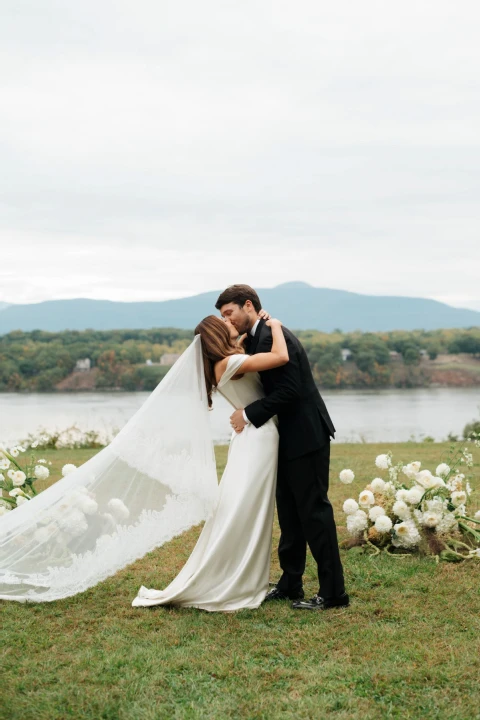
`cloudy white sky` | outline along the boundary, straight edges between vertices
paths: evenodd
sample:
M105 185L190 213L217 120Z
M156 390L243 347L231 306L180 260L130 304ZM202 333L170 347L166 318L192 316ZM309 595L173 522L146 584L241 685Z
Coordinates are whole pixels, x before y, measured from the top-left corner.
M479 6L475 0L334 0L269 0L168 0L2 0L0 12L0 301L24 303L56 298L87 297L120 300L166 299L219 288L236 281L267 288L291 280L365 293L432 297L454 305L480 309L480 92Z

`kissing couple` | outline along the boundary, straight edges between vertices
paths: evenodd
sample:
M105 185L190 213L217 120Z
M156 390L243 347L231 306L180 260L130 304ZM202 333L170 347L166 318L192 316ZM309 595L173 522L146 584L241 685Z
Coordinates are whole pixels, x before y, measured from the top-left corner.
M336 430L315 384L304 348L294 335L262 310L257 292L247 285L233 285L221 293L215 305L222 317L209 315L196 326L194 340L148 398L108 446L33 498L19 488L27 500L0 519L0 599L27 602L56 601L85 591L199 523L206 521L194 549L176 578L162 591L142 586L132 603L134 607L166 605L216 611L231 611L259 607L262 602L291 600L295 609L318 610L348 605L332 507L328 498L330 440ZM233 430L225 471L218 485L208 410L217 391L235 408L231 418ZM278 551L282 576L269 592L269 576L275 496L281 533ZM302 581L308 545L318 567L319 592L305 601ZM0 448L0 460L20 466L10 452Z
M298 339L276 319L267 319L255 290L247 285L233 285L222 292L215 305L223 317L207 316L194 331L200 336L208 401L212 406L212 393L215 388L235 409L230 421L234 432L229 448L227 465L221 479L218 503L214 513L206 523L195 547L186 564L170 585L162 591L141 587L132 606L173 605L215 611L229 611L258 607L263 601L292 600L294 609L320 610L348 605L332 507L327 495L329 482L330 441L335 429L314 381L305 350ZM281 534L278 551L282 574L277 584L268 592L275 493ZM302 580L305 568L307 543L318 566L319 592L305 601Z

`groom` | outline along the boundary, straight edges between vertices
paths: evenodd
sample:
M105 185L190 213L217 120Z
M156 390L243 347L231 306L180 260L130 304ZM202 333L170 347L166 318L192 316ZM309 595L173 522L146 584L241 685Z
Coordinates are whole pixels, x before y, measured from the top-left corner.
M278 416L279 442L279 458L276 497L281 536L278 551L282 575L278 583L266 596L265 601L292 599L294 609L322 610L350 604L345 589L332 506L327 496L329 479L330 440L335 430L324 403L316 387L305 350L297 338L288 329L283 328L289 354L289 361L286 365L260 373L266 396L233 413L231 423L236 432L241 432L249 422L258 428L274 416ZM233 285L220 294L215 306L223 317L230 320L240 334L248 333L245 343L246 352L251 355L270 351L272 346L272 332L259 316L261 305L257 292L247 285ZM320 592L308 601L304 600L302 578L305 568L307 542L317 564Z

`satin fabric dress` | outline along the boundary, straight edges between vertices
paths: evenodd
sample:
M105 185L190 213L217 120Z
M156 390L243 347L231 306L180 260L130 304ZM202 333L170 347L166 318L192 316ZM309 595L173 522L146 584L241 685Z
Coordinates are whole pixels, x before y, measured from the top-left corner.
M218 504L212 516L206 522L196 545L186 564L170 585L163 590L148 589L142 586L132 604L135 607L161 605L171 605L179 607L193 607L209 611L231 611L257 608L263 601L268 589L278 452L278 433L275 419L271 419L258 429L250 424L239 434L233 433L229 448L227 464L220 483ZM239 353L230 357L217 389L237 410L265 395L258 373L246 373L242 378L232 379L248 356Z

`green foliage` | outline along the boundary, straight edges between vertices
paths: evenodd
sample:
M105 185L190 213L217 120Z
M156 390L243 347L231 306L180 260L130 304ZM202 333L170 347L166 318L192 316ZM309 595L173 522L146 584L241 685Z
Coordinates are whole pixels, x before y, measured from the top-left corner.
M0 337L0 391L51 391L56 389L58 383L70 375L79 359L90 358L93 368L91 389L152 390L169 369L158 364L164 353L181 353L193 339L193 332L170 328L144 330L86 331L69 331L54 333L37 330L30 332L15 331ZM441 354L466 353L473 356L480 355L480 328L472 328L468 330L398 331L383 333L343 333L339 328L328 334L313 330L297 332L307 351L315 378L323 388L350 387L415 387L429 384L419 352L425 350L432 361ZM353 355L346 363L342 360L341 349L349 349ZM399 355L395 362L391 362L390 351L396 351ZM145 363L150 359L154 364L148 367Z
M418 349L415 345L406 345L403 354L403 358L405 365L417 365L420 361L420 353Z
M107 389L120 388L131 390L152 390L169 369L155 364L149 367L144 364L148 358L157 364L164 353L181 353L192 340L193 332L167 328L165 329L102 331L69 331L54 333L36 330L29 333L16 331L0 337L0 391L54 391L57 384L72 373L78 359L89 358L96 371L94 387Z
M480 330L475 331L461 332L449 345L449 353L465 353L475 355L480 355Z
M463 434L463 439L471 439L474 435L480 436L480 420L476 420L469 423L464 427Z

